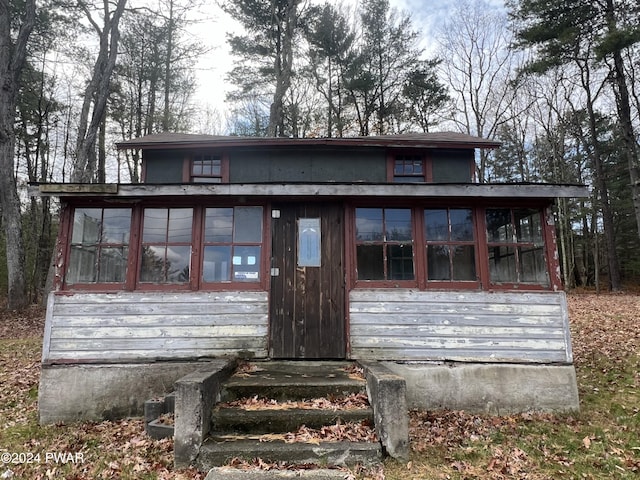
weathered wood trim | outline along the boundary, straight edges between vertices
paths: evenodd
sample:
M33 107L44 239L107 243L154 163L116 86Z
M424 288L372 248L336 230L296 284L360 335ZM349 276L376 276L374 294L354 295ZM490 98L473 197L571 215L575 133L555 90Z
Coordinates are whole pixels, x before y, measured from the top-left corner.
M565 292L524 293L508 292L461 292L371 289L365 290L354 289L350 293L350 333L352 358L370 360L419 361L501 362L532 363L573 363Z
M233 356L246 352L257 357L267 356L268 306L267 292L197 292L173 293L151 292L79 293L71 295L49 295L42 360L44 364L60 363L74 363L171 360L226 356Z
M369 184L362 183L342 184L300 184L282 183L280 184L181 184L177 185L135 184L118 185L115 191L100 192L96 190L83 191L78 189L76 184L42 184L37 187L30 187L29 192L30 196L54 196L95 197L99 196L120 197L187 196L193 195L283 197L316 197L320 196L345 197L465 197L492 198L540 198L544 199L585 197L589 195L587 187L578 185L534 184Z

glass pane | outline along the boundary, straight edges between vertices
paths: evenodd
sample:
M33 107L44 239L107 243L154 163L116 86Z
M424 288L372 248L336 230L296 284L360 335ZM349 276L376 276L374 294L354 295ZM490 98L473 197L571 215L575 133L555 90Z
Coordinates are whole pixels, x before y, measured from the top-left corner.
M203 281L208 282L214 282L231 281L231 246L206 246L204 249L203 276Z
M546 286L549 284L549 280L543 248L525 248L519 248L520 270L521 282L540 284Z
M117 247L115 248L102 248L100 255L98 273L98 283L123 283L126 278L128 247Z
M109 209L104 209L102 239L102 243L121 244L128 244L129 242L131 218L131 209L127 208L107 208Z
M451 241L473 241L474 237L473 226L473 218L471 209L451 209L449 213L450 214L451 230Z
M477 279L475 265L475 250L473 245L460 245L452 247L453 259L453 281L476 281Z
M383 249L383 245L357 245L357 260L358 280L384 280L384 270Z
M539 211L532 209L516 209L514 213L516 224L517 241L519 242L542 243L542 228Z
M167 283L185 283L189 281L190 273L190 262L191 246L170 246L167 248L166 271L166 279Z
M356 239L360 241L378 241L382 240L383 225L382 218L382 209L376 208L356 208Z
M412 239L411 210L409 209L385 209L385 237L386 241L411 241Z
M487 238L489 242L504 243L514 242L513 227L511 221L511 213L509 209L487 209L486 212Z
M168 209L164 208L148 208L144 210L143 237L143 242L150 243L166 243L168 213L169 215Z
M190 243L192 236L192 229L193 227L192 222L193 212L191 208L178 208L169 210L168 241L170 243Z
M505 282L514 283L517 281L516 271L515 252L514 247L498 246L494 247L489 247L489 256L490 278L492 282L497 283Z
M449 246L445 245L427 245L427 260L428 280L451 280L450 253Z
M233 280L238 281L255 282L259 281L260 261L260 254L261 248L258 246L236 246L234 248L232 261L233 265Z
M72 244L94 244L99 242L102 217L102 208L81 208L74 211L74 221L72 237Z
M449 237L449 231L447 215L447 209L426 209L424 214L425 216L425 223L426 237L427 241L448 241Z
M79 246L72 246L71 248L66 280L67 284L84 283L95 283L97 268L96 269L97 252L97 248L94 246L87 247Z
M205 229L205 243L232 243L233 221L233 208L206 208Z
M390 280L410 280L414 279L413 259L413 250L412 245L408 244L406 245L389 245L388 248L387 266L388 278Z
M262 240L262 207L235 207L234 212L235 216L234 223L234 242L243 243L260 243Z
M165 279L165 247L149 246L142 246L142 256L140 276L140 282L164 283Z

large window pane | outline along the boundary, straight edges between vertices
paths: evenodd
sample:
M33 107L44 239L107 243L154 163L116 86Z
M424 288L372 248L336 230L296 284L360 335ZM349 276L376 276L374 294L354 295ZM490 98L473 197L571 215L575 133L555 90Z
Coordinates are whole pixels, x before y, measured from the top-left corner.
M235 217L234 222L234 242L239 243L259 243L262 239L262 207L234 207L234 213Z
M99 208L80 208L75 210L74 215L74 222L72 236L72 244L95 244L99 242L102 222L102 215L103 209Z
M241 206L243 207L206 208L205 221L204 256L203 260L202 277L203 282L260 282L261 256L263 229L263 207L257 206Z
M489 242L502 243L508 243L513 241L514 235L510 209L487 209L486 214L487 235L487 239Z
M458 245L453 247L453 256L452 260L453 266L453 281L473 281L477 280L475 261L475 246L471 245Z
M358 279L361 280L385 280L384 269L383 245L357 245L357 257Z
M77 208L74 212L70 250L66 272L65 283L69 285L84 283L125 283L127 271L131 222L131 208Z
M391 280L414 280L413 261L413 248L411 244L405 244L403 245L389 245L387 248L387 262L388 278Z
M145 208L144 214L143 243L164 243L167 239L167 227L169 210L166 208Z
M446 281L451 280L450 253L450 249L448 245L427 245L427 254L428 280L439 280Z
M411 209L384 209L385 237L385 241L412 241Z
M235 281L259 281L260 261L260 252L261 248L258 246L234 246L232 261Z
M231 271L231 246L206 246L204 249L203 274L203 280L206 282L221 282L230 281Z
M142 255L140 275L140 281L159 284L187 284L190 279L191 246L193 225L193 208L147 208L144 212Z
M425 209L424 215L425 223L425 231L427 247L427 281L477 281L475 265L475 242L473 209L467 208L453 208L451 209Z
M128 254L129 249L125 246L121 247L114 247L102 248L100 258L98 272L98 283L124 282L126 270Z
M80 283L95 283L97 275L97 260L98 246L88 246L76 245L71 247L69 262L67 270L67 283L71 284Z
M451 241L474 241L473 222L473 214L471 209L451 209L450 212L451 234Z
M379 208L358 208L356 211L356 239L360 241L375 241L382 240L383 236L383 210Z
M536 283L543 285L548 285L549 281L544 252L542 247L537 248L521 248L519 252L520 262L521 282Z
M509 283L513 283L517 282L517 278L515 252L516 248L508 246L494 246L489 248L489 264L491 280L497 283L505 282Z
M205 212L205 242L218 243L231 243L233 239L233 208L207 208Z
M193 210L190 208L173 208L169 210L168 239L168 243L190 243L192 238L193 222Z
M131 210L128 208L110 208L104 210L102 234L102 243L117 244L129 244L131 221Z
M540 219L540 213L538 210L528 209L517 209L513 211L516 223L516 234L518 242L539 243L542 241L542 227Z
M449 226L447 214L447 209L426 209L424 213L425 221L426 237L428 241L449 241Z

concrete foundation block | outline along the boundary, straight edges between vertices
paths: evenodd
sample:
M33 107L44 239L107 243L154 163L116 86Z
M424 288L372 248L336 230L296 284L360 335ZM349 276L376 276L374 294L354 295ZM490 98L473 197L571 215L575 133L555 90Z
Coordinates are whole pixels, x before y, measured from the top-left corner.
M198 455L200 448L210 429L213 406L220 400L221 385L233 372L237 364L235 360L213 360L204 367L197 371L180 378L175 385L174 453L174 461L177 468L184 468L192 465Z
M367 383L367 391L374 414L376 430L383 446L387 454L394 458L402 460L408 459L409 453L409 427L408 412L406 400L406 383L404 378L396 374L381 363L373 362L361 363L364 369Z
M502 415L530 411L555 412L569 412L579 410L579 401L575 369L572 365L468 364L458 363L406 363L384 362L385 367L407 380L407 408L417 408L430 410L441 409L464 410L472 412Z
M39 418L40 424L81 421L97 421L143 415L145 401L172 391L176 380L202 367L203 362L168 362L125 364L75 365L46 365L42 367L38 396Z

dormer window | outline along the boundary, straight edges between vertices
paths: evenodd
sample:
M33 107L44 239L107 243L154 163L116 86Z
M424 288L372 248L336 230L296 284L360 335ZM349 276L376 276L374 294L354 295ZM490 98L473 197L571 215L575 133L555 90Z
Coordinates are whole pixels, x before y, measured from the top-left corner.
M203 154L195 156L193 158L191 166L191 181L195 183L222 183L222 156L218 155Z

